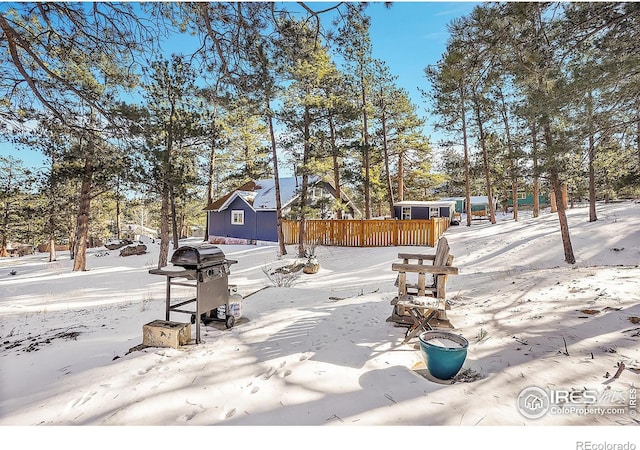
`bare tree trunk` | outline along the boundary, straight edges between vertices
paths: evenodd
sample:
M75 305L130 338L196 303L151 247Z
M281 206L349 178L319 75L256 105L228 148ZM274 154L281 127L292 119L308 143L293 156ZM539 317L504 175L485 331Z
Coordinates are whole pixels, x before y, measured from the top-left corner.
M333 176L336 193L336 196L340 204L340 208L336 212L336 216L338 220L342 220L342 197L341 193L339 163L338 159L339 155L338 148L336 144L335 127L334 120L332 114L329 117L329 125L330 131L331 147L333 167Z
M477 124L479 129L480 141L483 158L483 163L489 207L490 222L494 224L496 223L495 214L495 207L493 203L492 187L488 154L486 147L486 142L484 132L483 124L481 119L479 102L476 97L474 102Z
M539 211L540 207L539 202L539 183L538 168L537 145L537 127L535 122L532 127L532 149L533 171L533 213L532 215L534 218L539 217Z
M640 174L640 114L636 114L636 136L637 155L638 159L637 162L637 170ZM640 110L640 98L636 97L636 113Z
M572 247L569 230L568 221L566 215L566 210L562 193L562 184L559 178L557 168L554 164L550 169L549 175L552 187L555 194L555 205L557 209L565 258L565 261L570 264L574 264L576 262ZM549 123L544 123L545 139L547 147L547 152L551 152L553 148L553 141Z
M272 116L269 112L268 119L273 163L274 183L275 189L276 211L277 236L280 255L282 256L287 254L284 238L282 224L283 219L282 216L282 208L279 178L279 173L276 142ZM269 109L270 105L268 105Z
M588 110L587 112L588 116L589 138L588 159L589 181L589 201L590 205L589 212L589 222L597 221L596 208L595 172L594 168L595 156L595 145L593 133L593 118L592 95L591 91L589 91L587 106Z
M2 246L0 249L0 257L6 257L8 256L8 252L6 247L7 243L6 241L6 237L2 236L2 237L0 240L5 242L0 242L0 246L1 244Z
M178 249L179 245L179 236L177 218L175 199L174 190L172 186L169 186L169 197L171 212L171 223L173 239L173 248L174 250Z
M49 262L53 262L57 260L55 245L55 202L52 198L49 210ZM52 191L54 189L53 184L51 187Z
M207 188L206 199L207 205L213 204L214 179L214 175L216 159L216 144L214 136L209 156L209 164L207 176ZM210 217L210 213L211 212L207 211L206 216L206 222L204 236L203 241L206 242L209 240Z
M70 260L74 260L75 258L75 228L70 225L72 224L69 224L69 242Z
M550 179L555 195L556 207L560 225L561 235L563 243L563 248L565 256L565 261L570 264L574 264L576 260L573 251L569 232L568 221L566 215L566 210L561 190L563 189L557 172L555 169L550 172Z
M179 236L180 238L185 237L190 237L190 234L186 223L185 212L185 206L183 202L182 206L181 211L179 218Z
M57 191L57 187L55 184L54 176L55 158L55 152L52 152L51 159L51 167L49 177L50 198L49 213L49 262L53 262L57 260L55 245L55 235L56 223L55 219Z
M8 235L9 213L9 208L10 204L8 201L4 203L4 207L2 221L2 233L0 233L0 257L7 257L8 255L7 249L6 249L8 241Z
M369 219L371 216L370 184L370 165L369 158L370 154L368 134L368 119L366 107L366 97L364 79L361 79L361 93L363 113L363 128L362 130L364 147L363 148L363 163L365 171L364 189L365 211L365 219Z
M158 270L168 265L169 234L169 189L167 185L167 182L163 181L162 184L161 196L160 227L160 238L161 240L159 249Z
M394 201L391 180L388 147L387 143L386 120L386 116L384 102L383 98L381 123L382 127L383 149L385 167L386 177L387 192L389 211L390 217L393 218L395 214L394 213ZM382 99L382 91L380 94Z
M638 120L637 125L637 140L638 166L638 170L640 173L640 117L638 117L637 120Z
M398 181L398 189L397 198L398 202L403 201L404 197L404 183L403 179L404 175L404 152L400 151L398 155L398 175L397 173Z
M49 250L50 248L49 255L49 262L53 262L57 260L57 258L55 246L55 239L53 235L49 235Z
M120 197L119 192L116 198L116 238L120 240Z
M595 151L594 140L593 135L590 134L589 139L589 160L588 164L589 168L589 201L590 205L589 212L589 222L597 221L596 206L595 174L594 166L595 158Z
M510 133L510 129L506 104L501 90L500 92L501 108L501 112L505 128L509 158L509 163L511 176L513 211L513 217L514 221L518 221L518 195L517 172L517 162L513 150L513 146Z
M308 184L308 166L310 154L310 121L311 123L309 108L305 106L304 121L304 143L302 171L302 181L300 197L300 209L298 253L298 257L302 258L305 257L306 223L306 208Z
M467 226L471 226L471 212L470 189L470 162L469 157L468 142L466 118L466 111L464 91L464 87L462 83L460 87L461 95L461 115L464 153L465 177L465 194L466 198L465 205L465 209Z
M86 254L88 234L88 227L90 208L90 194L93 172L93 166L89 156L85 160L85 164L82 178L80 196L79 209L77 218L76 235L76 244L74 247L75 256L74 260L73 271L86 271ZM90 140L89 145L93 145ZM89 154L93 153L89 150Z
M171 108L167 132L166 145L166 151L161 162L161 201L160 220L161 224L160 237L161 241L159 250L158 269L165 267L168 263L169 237L169 210L172 203L170 197L172 196L170 186L172 171L172 157L173 137L174 133L173 124L175 120L175 105L171 103ZM174 239L174 246L178 243L174 237Z

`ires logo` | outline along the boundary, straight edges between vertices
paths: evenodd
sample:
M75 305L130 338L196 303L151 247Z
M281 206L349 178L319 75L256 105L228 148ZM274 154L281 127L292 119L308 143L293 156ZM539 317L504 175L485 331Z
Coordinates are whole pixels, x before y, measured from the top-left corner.
M600 392L596 389L573 390L559 389L545 389L535 386L531 386L522 390L517 399L517 408L521 415L529 419L538 419L549 413L557 415L563 414L570 415L617 415L629 413L633 417L636 412L636 393L635 388L631 388L629 392L615 390L605 390Z

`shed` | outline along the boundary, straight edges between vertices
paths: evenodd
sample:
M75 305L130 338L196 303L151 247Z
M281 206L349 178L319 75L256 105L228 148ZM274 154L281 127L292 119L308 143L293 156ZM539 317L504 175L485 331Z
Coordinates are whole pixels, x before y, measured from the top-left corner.
M443 218L445 217L453 220L456 208L456 201L402 201L394 204L394 209L395 217L402 220Z
M517 196L517 202L518 206L533 206L534 202L534 196L532 192L526 191L518 191ZM546 193L542 193L538 195L538 201L540 205L548 205L550 202L548 195ZM513 199L510 191L505 194L506 202L509 207L513 206Z

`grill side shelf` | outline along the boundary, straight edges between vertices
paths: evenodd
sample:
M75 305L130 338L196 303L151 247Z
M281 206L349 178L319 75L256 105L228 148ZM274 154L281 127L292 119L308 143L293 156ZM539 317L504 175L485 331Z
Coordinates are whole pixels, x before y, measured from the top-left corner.
M164 275L170 278L177 278L182 277L194 280L196 280L197 271L192 269L188 269L176 271L174 270L154 269L150 269L148 274Z

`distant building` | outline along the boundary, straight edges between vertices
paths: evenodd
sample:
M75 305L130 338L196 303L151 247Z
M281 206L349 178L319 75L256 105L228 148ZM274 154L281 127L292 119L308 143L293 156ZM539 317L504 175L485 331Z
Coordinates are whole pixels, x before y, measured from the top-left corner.
M470 204L472 215L479 216L485 215L488 216L489 214L489 205L488 196L470 196ZM439 199L442 201L455 201L456 204L455 209L459 214L466 213L466 197L450 197L448 198ZM497 209L498 202L494 197L493 201L494 205L494 209Z
M532 192L522 191L518 191L517 196L517 202L518 206L533 206L534 202L534 196ZM545 193L543 194L539 194L538 199L541 206L550 204L550 200L547 194ZM507 200L507 205L512 208L513 204L513 200L511 192L505 193L505 197Z
M445 217L453 220L456 209L456 202L452 200L448 201L404 201L395 203L394 208L395 218L402 220L413 220L424 219L443 218Z

